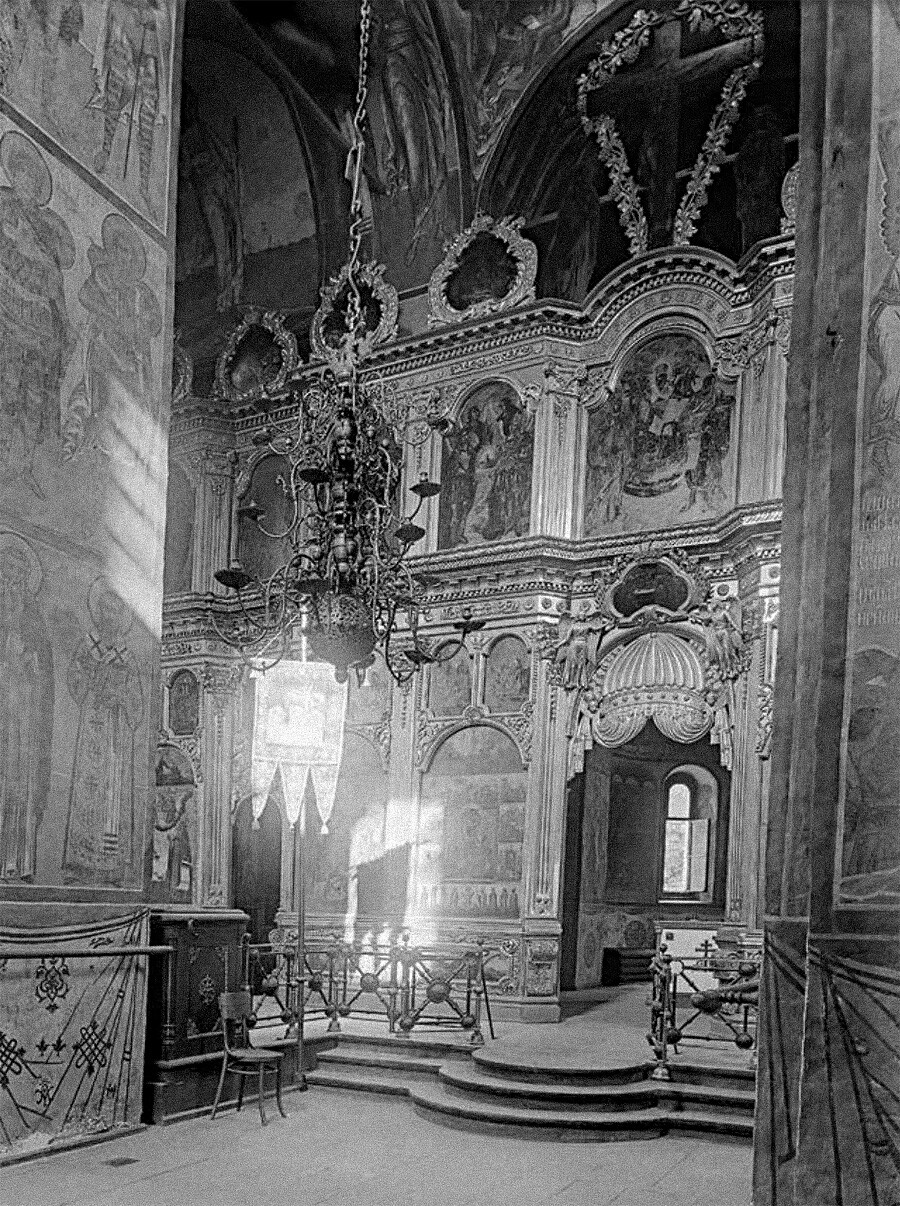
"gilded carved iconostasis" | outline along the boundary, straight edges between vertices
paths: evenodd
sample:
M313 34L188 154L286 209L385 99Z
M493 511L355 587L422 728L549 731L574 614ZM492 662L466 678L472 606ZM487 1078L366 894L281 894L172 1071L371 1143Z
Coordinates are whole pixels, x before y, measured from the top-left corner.
M285 556L285 463L253 441L286 381L327 359L331 309L344 303L341 182L326 171L345 154L355 66L344 34L355 21L349 6L201 4L187 12L176 299L176 431L169 480L166 674L189 668L202 685L201 722L189 738L163 737L199 757L192 808L217 812L216 848L199 851L190 874L194 901L228 899L231 819L279 810L280 844L266 819L272 859L281 860L281 898L265 905L265 926L290 923L294 814L329 817L306 826L307 914L311 928L361 938L409 927L425 939L486 933L513 941L518 962L507 993L524 1004L554 998L561 966L570 986L599 982L603 950L645 949L660 916L746 933L759 927L759 828L763 821L778 613L778 530L797 161L797 14L794 5L661 4L655 8L557 0L498 5L375 4L370 99L372 149L365 165L365 247L378 268L364 296L371 368L406 408L407 487L425 473L442 485L420 514L430 580L429 637L439 657L462 605L486 622L465 651L397 686L380 663L348 686L341 766L324 802L313 786L255 794L260 733L239 687L242 671L201 612L224 603L211 573L234 556L253 573L270 574ZM654 755L673 770L693 748L696 783L718 767L720 805L684 824L706 834L704 884L678 898L663 838L639 850L654 887L630 896L607 860L630 843L605 749L625 758L646 726L670 744ZM190 840L190 805L178 811L173 784L157 799L157 863ZM664 779L656 774L645 828L664 835ZM210 760L210 724L221 744L225 765ZM273 95L266 107L242 106L244 93ZM648 98L648 72L665 83Z

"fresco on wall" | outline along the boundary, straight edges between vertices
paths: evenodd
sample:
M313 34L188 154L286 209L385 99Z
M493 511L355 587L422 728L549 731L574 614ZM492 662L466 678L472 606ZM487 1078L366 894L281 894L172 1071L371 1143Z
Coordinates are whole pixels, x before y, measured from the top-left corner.
M0 459L0 507L93 548L107 549L107 527L117 526L112 514L133 506L150 525L161 517L163 501L157 482L165 446L160 421L163 364L161 298L165 297L165 252L141 234L127 218L112 213L80 177L36 146L0 114ZM153 485L142 484L147 472Z
M472 726L453 734L443 742L427 772L422 776L418 859L414 895L418 913L467 918L482 917L515 918L519 916L527 776L515 745L507 735L487 726Z
M38 834L45 810L50 786L50 758L54 693L53 654L39 600L44 575L36 553L24 538L6 531L0 535L0 774L0 880L32 882L36 870Z
M33 493L43 498L43 489L34 471L35 449L60 431L60 386L76 340L64 291L63 273L75 264L75 243L68 223L49 206L54 192L50 170L36 145L16 130L8 129L0 139L0 166L6 181L0 188L0 272L2 279L0 310L0 423L0 459L4 466L18 463L20 477Z
M157 750L155 782L155 810L153 830L151 882L154 886L154 898L190 903L194 881L195 852L197 848L197 824L194 775L188 757L173 745L163 745Z
M896 116L900 103L897 86L882 89L877 148L882 203L870 218L869 242L873 287L868 314L868 359L859 427L862 457L858 475L853 558L855 608L851 608L848 635L851 685L847 703L847 732L843 755L844 789L843 850L840 893L846 901L897 904L900 896L900 776L893 753L900 731L900 591L897 584L897 515L900 510L900 165L900 127ZM894 21L881 21L883 63L892 64L900 49L900 33ZM895 80L890 70L883 79Z
M176 272L176 323L203 376L203 362L213 363L234 325L235 313L254 305L265 310L312 312L317 303L321 272L311 187L300 139L286 101L270 77L246 56L225 45L187 37L183 54L182 121L180 134Z
M731 431L735 399L734 385L718 378L702 345L695 338L682 334L663 334L646 341L627 356L611 396L588 413L583 533L588 536L606 532L670 526L674 521L703 519L727 508L732 498Z
M510 384L503 382L488 382L478 387L463 406L457 425L443 440L439 524L439 548L447 548L521 537L529 533L534 431L533 418Z
M485 664L485 704L493 712L504 713L517 712L529 697L531 673L530 658L527 648L519 638L510 635L499 638L491 648Z
M27 3L17 0L3 5L0 15L0 94L123 201L129 204L162 231L166 231L171 115L171 85L174 51L174 4L169 0L105 0L101 3Z
M145 714L142 674L126 639L133 619L125 604L104 579L95 580L86 603L92 626L71 659L67 672L67 688L79 709L64 839L63 869L67 882L122 885L136 864L136 845L143 842L135 779L139 730Z
M388 266L390 281L400 288L423 281L440 259L443 242L449 232L459 228L458 184L455 197L451 181L459 169L449 78L435 21L429 5L418 0L387 0L375 8L372 33L370 117L373 153L367 172L370 184L367 199L375 218L375 257ZM349 114L343 120L344 131L350 136Z
M460 716L472 703L472 678L471 661L467 651L463 650L444 661L436 663L429 668L428 693L428 706L436 716ZM441 656L443 648L437 650L437 655Z
M480 4L467 0L454 0L444 8L444 18L451 33L451 44L457 57L457 69L462 86L468 127L471 132L472 170L476 177L480 176L509 116L519 98L547 61L558 52L560 46L604 6L603 0L528 0L514 4Z

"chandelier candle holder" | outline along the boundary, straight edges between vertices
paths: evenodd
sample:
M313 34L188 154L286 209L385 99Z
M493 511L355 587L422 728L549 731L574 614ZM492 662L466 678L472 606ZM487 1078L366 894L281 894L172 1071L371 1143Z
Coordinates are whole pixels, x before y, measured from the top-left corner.
M435 656L419 633L429 582L408 565L411 550L426 534L415 521L425 501L438 495L441 486L424 475L408 489L417 501L410 515L402 515L400 504L406 413L390 387L363 365L381 318L372 315L372 281L380 281L382 268L360 262L364 223L361 187L365 148L368 52L371 17L369 0L361 5L358 87L346 176L351 182L348 262L333 285L328 342L320 344L328 363L293 375L277 394L261 401L267 421L253 441L282 459L287 468L278 480L288 502L286 521L275 531L266 526L266 511L252 498L237 509L237 519L254 522L265 536L287 544L288 556L268 578L260 579L235 559L214 577L238 599L222 624L211 615L219 636L259 669L275 666L303 636L311 660L332 663L338 682L346 681L351 667L363 674L380 648L393 678L403 683L421 666L456 655L470 633L485 625L465 611L455 625L458 637Z

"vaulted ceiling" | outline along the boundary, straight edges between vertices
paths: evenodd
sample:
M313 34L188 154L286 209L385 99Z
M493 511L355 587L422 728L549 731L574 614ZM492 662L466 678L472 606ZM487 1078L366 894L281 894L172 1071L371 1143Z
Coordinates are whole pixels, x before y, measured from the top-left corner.
M631 252L614 180L577 112L577 80L603 46L647 11L647 4L617 0L372 0L366 203L371 220L368 253L387 265L387 276L400 291L422 288L441 257L444 241L467 225L477 210L521 216L539 248L539 292L576 301ZM355 95L359 16L357 0L194 0L186 7L178 239L177 325L202 374L247 305L286 310L302 341L321 287L345 259L349 117ZM659 19L633 55L616 66L614 84L591 101L614 117L640 204L648 215L649 247L670 242L674 215L734 67L758 55L762 43L737 36L726 18L734 0L659 0L651 11ZM726 161L714 179L694 240L738 259L751 233L778 234L772 199L796 153L799 35L798 0L756 0L765 20L762 64L721 149Z

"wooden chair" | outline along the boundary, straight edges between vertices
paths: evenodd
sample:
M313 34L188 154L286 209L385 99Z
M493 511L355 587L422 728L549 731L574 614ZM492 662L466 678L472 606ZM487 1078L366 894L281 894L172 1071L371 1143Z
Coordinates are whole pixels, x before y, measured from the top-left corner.
M223 1062L217 1090L210 1117L214 1118L218 1108L226 1075L230 1071L239 1076L237 1110L241 1110L245 1078L256 1075L258 1079L258 1104L262 1124L266 1126L267 1120L264 1108L264 1073L272 1070L275 1074L275 1094L277 1106L282 1117L287 1117L281 1101L281 1065L283 1053L265 1048L250 1046L248 1035L248 1019L252 1011L251 994L246 991L221 993L218 998L224 1038ZM232 1026L239 1036L240 1045L232 1045Z

